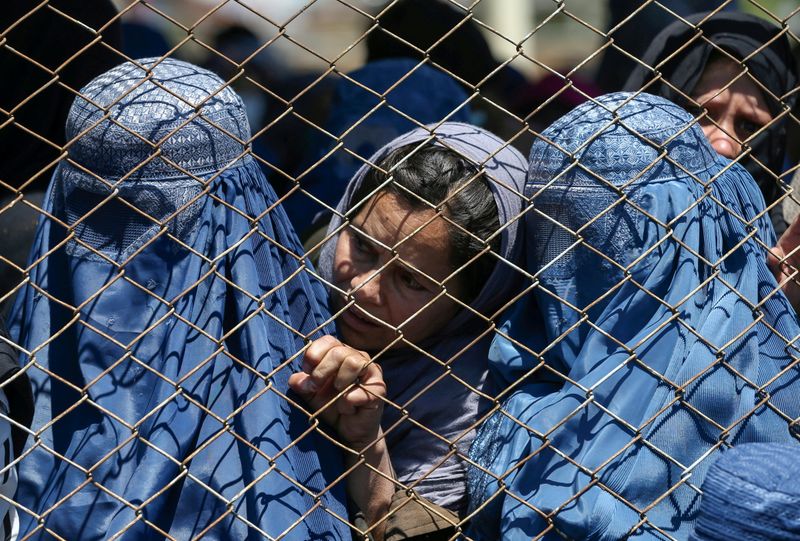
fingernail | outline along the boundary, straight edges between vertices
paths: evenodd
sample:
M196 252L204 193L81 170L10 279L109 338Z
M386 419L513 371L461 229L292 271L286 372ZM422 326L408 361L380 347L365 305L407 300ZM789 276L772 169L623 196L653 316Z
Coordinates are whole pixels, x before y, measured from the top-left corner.
M302 381L300 386L302 391L306 393L312 393L317 391L317 386L311 378L307 378Z

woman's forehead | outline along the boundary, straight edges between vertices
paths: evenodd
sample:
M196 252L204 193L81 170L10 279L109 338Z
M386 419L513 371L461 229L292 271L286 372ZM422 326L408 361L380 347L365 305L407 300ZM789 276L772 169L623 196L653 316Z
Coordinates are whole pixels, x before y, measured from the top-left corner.
M748 97L756 106L768 111L763 92L755 82L751 74L745 72L746 68L728 58L721 58L709 63L706 67L692 94L695 97L717 93L723 89L729 89L731 93L738 93Z
M422 270L439 266L450 268L450 237L448 223L435 209L414 208L401 196L388 192L381 192L364 204L352 222L359 232L370 240L384 247L396 250L401 258Z

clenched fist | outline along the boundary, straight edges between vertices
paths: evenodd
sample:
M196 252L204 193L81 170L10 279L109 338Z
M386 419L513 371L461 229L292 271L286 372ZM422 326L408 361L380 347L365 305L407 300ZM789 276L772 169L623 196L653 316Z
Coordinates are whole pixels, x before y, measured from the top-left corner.
M293 374L289 379L289 386L304 398L313 409L320 412L320 418L334 428L347 445L352 449L359 452L379 438L381 433L380 424L386 392L386 387L380 367L364 352L345 345L332 336L326 335L312 342L303 359L303 372Z

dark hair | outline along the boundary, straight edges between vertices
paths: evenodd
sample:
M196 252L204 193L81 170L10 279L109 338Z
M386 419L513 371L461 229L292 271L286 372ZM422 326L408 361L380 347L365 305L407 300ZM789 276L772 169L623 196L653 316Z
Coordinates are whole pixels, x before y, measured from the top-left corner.
M493 252L500 252L500 235L495 236L487 243L488 238L496 233L500 226L497 205L485 178L476 166L452 150L438 146L419 148L417 143L398 148L387 155L378 164L379 168L372 168L367 172L361 185L351 200L351 209L360 204L375 191L391 193L402 197L414 209L429 209L441 207L443 214L448 220L451 251L451 262L454 268L460 268L459 276L463 285L461 300L466 303L471 302L488 279L496 263L496 258L488 253L479 257L465 267L461 268L489 245ZM393 177L388 184L386 171Z

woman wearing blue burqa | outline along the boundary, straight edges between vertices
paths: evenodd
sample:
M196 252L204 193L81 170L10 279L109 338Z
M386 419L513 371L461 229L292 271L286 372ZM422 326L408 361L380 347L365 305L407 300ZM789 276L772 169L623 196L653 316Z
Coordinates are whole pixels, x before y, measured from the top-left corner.
M660 97L617 93L580 106L550 126L532 148L525 192L531 200L526 222L528 269L538 286L509 312L489 357L494 375L508 389L506 399L482 428L470 452L477 465L470 473L470 507L476 511L471 539L686 539L697 516L701 485L709 465L728 447L747 442L796 442L789 428L800 415L800 385L793 342L800 332L795 313L767 265L767 252L776 243L759 188L744 168L716 154L689 113Z
M29 444L19 463L20 532L37 537L94 540L110 538L149 539L348 539L339 452L317 432L288 390L287 380L307 339L329 329L324 289L306 272L296 237L249 148L250 133L242 102L216 75L193 65L169 59L147 59L120 65L90 82L75 100L67 122L68 156L60 162L49 187L33 250L28 282L19 294L13 315L12 337L28 354L21 359L34 387L36 410Z

